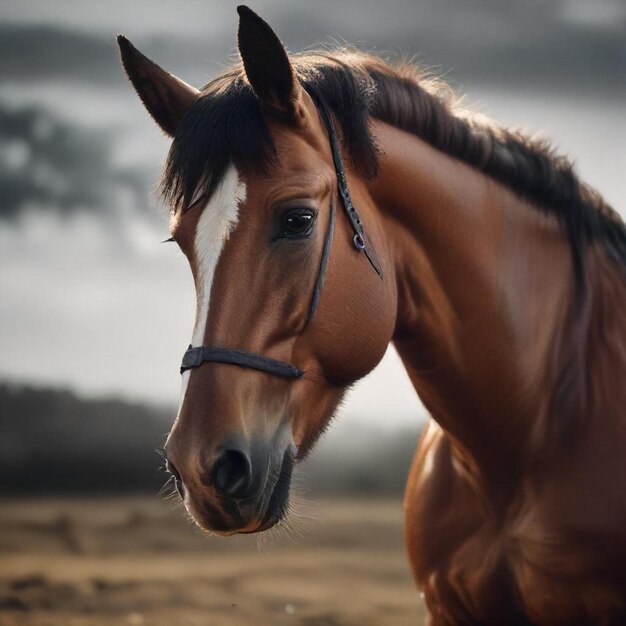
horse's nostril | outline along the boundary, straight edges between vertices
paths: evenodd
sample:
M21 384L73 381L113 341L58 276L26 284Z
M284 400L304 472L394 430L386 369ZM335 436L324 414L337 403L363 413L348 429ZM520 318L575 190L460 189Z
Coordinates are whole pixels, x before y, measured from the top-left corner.
M220 456L215 463L212 477L215 488L219 493L227 496L240 498L245 496L252 482L251 469L251 464L249 458L244 452L237 450L226 450Z

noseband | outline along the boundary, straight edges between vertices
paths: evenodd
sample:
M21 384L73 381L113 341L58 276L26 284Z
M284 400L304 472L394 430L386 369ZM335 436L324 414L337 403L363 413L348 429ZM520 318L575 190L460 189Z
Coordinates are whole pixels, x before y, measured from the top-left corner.
M180 372L198 367L206 362L225 363L262 371L279 377L300 379L305 373L297 367L286 362L243 350L213 346L194 347L190 345L183 357ZM355 250L363 252L376 273L382 278L383 272L374 248L364 230L361 219L351 199L346 178L344 165L336 132L330 113L324 103L317 101L316 104L322 120L328 132L337 180L337 185L344 209L354 233L352 241ZM335 208L333 200L330 207L328 222L319 269L306 322L306 326L313 319L320 299L330 254L335 222Z

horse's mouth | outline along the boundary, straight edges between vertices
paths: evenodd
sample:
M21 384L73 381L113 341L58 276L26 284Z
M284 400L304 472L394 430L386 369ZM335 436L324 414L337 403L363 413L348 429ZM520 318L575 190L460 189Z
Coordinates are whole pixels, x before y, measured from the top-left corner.
M223 499L223 498L198 501L188 497L184 500L187 508L197 525L209 532L224 536L230 536L236 534L249 534L261 532L269 529L285 518L289 509L289 498L292 475L295 463L295 453L291 450L287 450L284 455L277 478L267 478L265 489L254 499L239 500Z
M241 530L238 534L249 534L261 532L269 529L284 519L288 513L289 507L289 498L292 474L295 464L295 458L293 454L287 451L284 456L279 476L274 484L270 494L265 511L258 526Z

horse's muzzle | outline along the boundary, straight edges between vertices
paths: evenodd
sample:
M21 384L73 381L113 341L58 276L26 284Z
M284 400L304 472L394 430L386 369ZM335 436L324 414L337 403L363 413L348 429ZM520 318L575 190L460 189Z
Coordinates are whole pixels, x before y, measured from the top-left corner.
M282 519L287 513L292 472L295 464L296 450L293 442L281 446L275 441L253 438L249 442L233 437L224 443L209 457L199 463L202 468L198 476L185 476L186 472L168 457L168 464L175 475L179 492L190 514L201 528L224 535L258 532L269 528Z

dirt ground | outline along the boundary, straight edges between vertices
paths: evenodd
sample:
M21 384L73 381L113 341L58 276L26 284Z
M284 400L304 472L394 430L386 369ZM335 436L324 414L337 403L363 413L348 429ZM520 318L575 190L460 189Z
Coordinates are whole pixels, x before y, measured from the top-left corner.
M256 536L224 539L206 536L187 521L182 510L155 496L123 498L0 500L0 626L285 626L398 626L423 624L424 608L409 573L402 535L402 512L400 500L327 500L307 505L291 523L291 528Z

